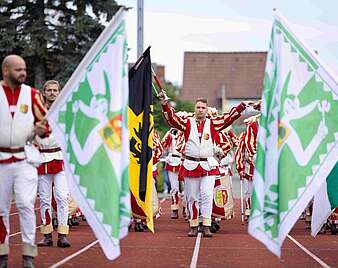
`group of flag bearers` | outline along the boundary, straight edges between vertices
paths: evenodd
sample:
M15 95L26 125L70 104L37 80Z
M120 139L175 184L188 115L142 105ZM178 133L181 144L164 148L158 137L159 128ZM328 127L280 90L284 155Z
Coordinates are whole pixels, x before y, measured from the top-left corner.
M169 125L183 132L185 139L185 145L182 154L182 163L179 172L179 177L184 177L184 185L188 211L189 215L189 223L190 229L188 236L192 237L197 236L198 232L199 221L201 220L201 230L204 237L211 237L212 214L215 180L219 173L219 162L214 158L215 146L220 145L219 132L230 126L241 114L245 110L246 106L243 102L232 109L227 113L214 117L213 116L207 117L208 111L208 104L206 99L197 99L195 103L195 112L193 117L183 117L178 115L170 105L163 92L158 95L161 100L163 113Z
M240 166L245 166L247 162L252 164L255 151L255 140L257 136L257 126L254 130L250 120L245 145L240 147L240 143L230 125L240 117L247 107L252 106L255 110L260 110L260 100L256 103L242 103L219 116L216 109L208 107L207 99L197 99L195 105L195 113L189 113L184 111L176 112L174 108L170 106L166 93L162 90L158 95L161 101L164 116L171 128L161 140L156 131L153 132L153 176L156 181L157 169L156 165L164 150L168 151L165 167L168 173L171 189L170 193L171 201L171 219L179 219L180 200L182 208L182 215L189 223L190 229L188 236L196 237L199 230L206 237L211 237L213 232L219 231L219 223L221 219L231 219L233 215L233 202L231 180L232 173L231 166L234 159L234 152L236 148L236 155L240 155L241 159L237 161ZM133 196L132 199L132 208L135 225L134 231L143 231L147 228L145 223L146 217ZM250 184L248 182L246 204L246 211L248 217L250 201ZM241 179L252 180L252 174L247 174L245 170L240 169ZM153 205L153 214L159 216L157 205ZM251 146L247 150L246 146Z
M164 150L168 150L169 154L166 160L165 168L168 172L171 188L170 194L171 200L171 219L179 219L180 200L182 204L182 215L189 223L189 237L196 237L199 231L206 237L210 237L220 229L219 222L223 219L227 220L232 218L234 214L231 177L233 176L232 163L234 162L240 178L241 190L241 213L242 225L246 222L250 214L253 176L260 116L261 100L255 103L243 102L230 110L220 115L208 106L207 99L196 99L194 113L178 112L171 106L165 93L161 91L158 95L161 101L163 114L171 128L165 135L162 140L156 130L151 131L152 135L152 149L150 155L152 159L151 171L153 180L151 181L152 211L155 218L161 216L161 210L156 189L157 165ZM66 237L69 231L68 221L69 215L70 197L64 169L63 156L60 148L50 132L47 122L43 122L41 128L47 129L40 136L36 135L34 143L39 149L43 163L36 168L39 176L38 185L38 192L40 197L41 207L40 211L42 223L41 232L44 236L37 246L53 246L52 233L54 229L52 222L53 216L52 211L56 211L57 219L58 247L69 247L70 244ZM57 81L52 80L45 83L43 90L44 102L36 95L35 114L44 113L55 100L61 89ZM147 224L148 217L133 194L131 196L131 203L135 231L144 231L148 229ZM6 263L8 251L8 222L1 214L0 219L0 228L5 235L1 237L0 258L0 263ZM28 267L33 267L32 259L36 254L32 233L28 232L23 249L24 257L24 264ZM244 120L245 130L237 136L230 126L239 118L248 107L253 107L258 113ZM20 151L13 151L1 146L3 156L2 163L15 163L20 162ZM327 223L332 233L336 234L337 214L337 208L329 218ZM11 56L9 61L13 60L21 63L22 59L16 56ZM21 113L28 113L24 106L20 104ZM56 206L52 206L53 194ZM3 84L3 89L7 89L7 84ZM33 90L31 94L38 94ZM28 224L28 220L23 224Z
M202 231L204 237L211 237L213 232L219 230L219 221L222 219L230 219L233 215L233 202L232 197L231 182L229 178L232 174L231 167L232 157L230 151L235 149L237 144L236 136L230 127L233 122L240 117L242 112L250 105L254 106L258 109L261 102L248 104L242 103L232 109L227 113L220 115L213 109L208 109L207 100L203 99L197 99L195 105L195 113L190 116L182 116L171 107L166 99L162 97L162 105L164 116L170 125L181 131L184 141L184 145L180 147L181 162L178 177L184 179L185 193L188 208L190 231L187 236L196 236L198 231ZM171 199L175 209L175 197ZM175 210L173 210L173 215L176 215ZM197 228L200 224L201 228Z
M189 222L190 229L188 236L195 237L200 229L204 237L211 237L219 228L219 220L224 219L230 219L233 215L233 205L231 187L231 163L235 160L237 170L240 176L241 184L245 184L245 198L241 193L241 201L242 223L249 217L253 173L256 150L256 142L259 124L259 114L252 116L244 121L246 125L245 130L237 138L230 127L233 122L239 118L246 107L251 106L260 111L260 101L256 103L242 103L232 109L227 113L220 115L208 108L206 99L196 99L194 114L176 112L169 104L168 99L162 91L159 95L162 103L163 114L171 128L162 140L156 131L152 131L152 158L153 162L152 174L155 179L157 175L157 164L165 148L169 151L165 168L169 174L171 189L171 218L176 220L179 216L180 189L179 182L184 182L184 192L181 196L183 209L182 214ZM37 168L39 179L38 191L40 196L42 225L41 231L45 238L37 246L53 246L52 235L53 230L52 219L52 197L55 192L56 207L58 223L57 230L59 247L69 247L70 244L66 238L69 228L67 223L69 212L69 192L64 171L62 153L50 132L46 131L40 136L36 135L35 142L39 149L42 156L42 164ZM57 81L48 81L43 88L43 93L47 107L43 108L43 102L39 97L35 97L37 109L48 109L60 92L60 87ZM147 217L132 196L132 206L136 231L143 231L147 228L143 221ZM23 249L26 267L32 266L32 258L37 254L33 244L29 244L30 240L26 240ZM152 181L152 208L155 216L160 216L160 207L157 196L155 181ZM5 147L1 147L2 151L8 155L2 162L11 161L15 163L20 162L20 152L8 151ZM3 243L7 240L5 235L0 250L6 254L1 256L1 262L6 263L7 247ZM332 226L337 225L336 212L328 218ZM5 230L9 228L7 221L1 216L1 228ZM22 59L16 56L11 56L8 61L22 62ZM25 109L21 107L22 113L28 113ZM7 84L2 84L6 91ZM27 239L34 239L29 234ZM44 122L44 128L48 128ZM201 229L197 228L201 223Z
M119 210L118 219L129 219L129 199L129 188L131 193L131 205L135 231L153 230L153 218L161 215L155 184L157 164L164 149L169 151L166 168L169 173L171 188L171 219L179 218L180 199L183 207L182 215L189 223L188 237L196 237L199 231L206 237L212 237L212 233L219 229L219 220L233 218L233 206L231 189L232 163L234 161L241 180L241 213L243 225L250 215L252 187L260 113L245 120L245 130L237 137L230 128L234 121L240 118L243 112L249 107L260 110L261 102L251 103L241 103L227 112L219 115L214 111L208 112L208 104L206 99L196 99L194 114L176 112L163 91L157 94L161 102L163 114L172 129L161 139L154 129L151 98L152 74L149 48L129 72L129 122L130 162L129 167L130 177L121 182L118 200L123 208ZM33 260L37 253L35 242L35 219L34 208L36 192L39 184L43 240L38 245L43 246L53 246L52 236L53 228L51 221L52 181L54 182L58 219L58 247L69 247L67 219L69 205L66 201L69 196L64 169L63 157L60 148L51 135L45 116L47 110L39 93L35 89L23 84L26 77L26 67L23 59L15 55L11 55L2 62L2 70L4 79L1 83L0 101L9 105L1 105L0 150L0 268L6 267L9 253L9 209L13 191L15 192L18 211L20 216L23 246L22 250L24 267L34 267ZM103 130L120 130L114 133L109 131L103 135L105 144L102 148L111 148L101 152L103 159L120 149L121 128L116 127L114 123L121 123L119 115L109 120ZM93 95L94 113L102 117L101 111L105 116L108 108L101 94ZM43 156L42 164L39 169L32 145L25 143L31 140L32 133L37 137L35 142ZM109 237L125 237L124 225L120 224ZM334 231L337 223L337 209L330 217L328 222ZM79 110L79 99L67 106L72 114ZM112 259L120 253L108 254L112 251L103 244L104 252ZM291 109L299 108L299 100L285 102L295 106L285 107ZM331 109L319 106L325 126L324 114ZM287 30L278 24L277 34ZM329 179L338 173L329 174L326 185L333 183ZM274 208L274 200L270 200L269 214ZM278 144L283 145L289 136L285 135ZM257 199L251 210L257 210ZM117 210L106 210L117 215ZM54 80L54 84L60 92L59 85ZM104 96L110 100L110 91ZM125 174L124 170L121 164L120 173ZM112 239L112 244L116 247L116 240ZM115 227L117 222L112 222L110 226ZM125 187L125 180L131 183ZM124 79L126 72L121 72ZM89 118L92 110L88 109ZM78 141L74 138L70 143ZM107 212L103 208L100 213ZM110 202L109 206L117 205ZM273 192L273 186L268 190ZM260 214L265 219L266 214ZM97 219L90 218L89 222ZM266 120L266 114L262 113Z
M202 232L204 237L212 237L212 233L217 232L220 228L219 222L223 219L228 220L234 217L234 204L232 190L232 178L234 174L233 165L238 173L240 181L240 199L241 219L242 225L249 221L253 186L254 164L256 160L257 142L261 105L261 101L242 103L231 109L229 113L218 114L216 109L207 106L207 99L197 99L195 105L195 113L182 111L176 112L174 108L170 106L168 98L163 90L157 95L161 99L163 114L171 129L161 138L155 129L153 133L153 177L155 186L158 173L157 166L163 153L167 151L164 168L168 173L170 185L171 213L171 219L179 219L179 211L182 207L182 217L189 222L190 230L187 236L196 237L198 232ZM230 125L240 117L244 110L251 106L251 115L243 120L244 130L237 136ZM135 231L143 231L147 230L145 214L141 217L135 213L139 208L132 201L132 209L135 221L141 223L135 225ZM331 227L331 233L336 234L337 216L337 208L328 219L328 223L323 226L323 230ZM153 207L154 218L158 218L161 214L161 210L156 193L152 195L155 199ZM200 105L207 112L200 122L195 115L199 113ZM203 177L211 177L211 183L202 184ZM198 188L189 188L191 181L194 185L198 181ZM203 140L211 137L211 141L207 146ZM189 147L192 142L198 153ZM215 160L214 167L209 163ZM205 128L205 121L210 124ZM216 129L211 122L215 122ZM156 186L152 190L156 192ZM189 153L195 155L190 157Z

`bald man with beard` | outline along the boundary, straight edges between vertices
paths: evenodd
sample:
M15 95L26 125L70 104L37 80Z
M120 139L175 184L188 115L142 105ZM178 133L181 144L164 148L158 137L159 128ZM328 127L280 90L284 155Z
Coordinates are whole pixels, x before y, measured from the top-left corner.
M36 221L34 207L37 191L38 179L37 170L32 164L27 161L24 149L25 143L35 135L42 137L48 135L48 125L43 120L46 113L39 91L25 84L24 83L27 77L25 61L20 56L14 55L9 55L2 61L2 73L3 79L0 83L0 268L7 267L8 256L9 252L9 236L10 230L9 219L10 206L13 192L15 195L16 206L19 214L22 237L22 245L23 267L34 267L33 261L35 256L37 256L37 249L35 243Z

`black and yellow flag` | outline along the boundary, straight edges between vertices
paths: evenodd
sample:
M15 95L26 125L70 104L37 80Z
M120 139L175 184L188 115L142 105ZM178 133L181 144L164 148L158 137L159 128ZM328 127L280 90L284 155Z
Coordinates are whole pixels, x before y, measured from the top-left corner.
M129 170L130 174L130 189L138 205L143 211L146 216L147 224L148 228L153 231L152 191L152 142L153 120L152 109L152 74L150 54L150 46L138 61L129 71L129 121L130 143L130 166Z

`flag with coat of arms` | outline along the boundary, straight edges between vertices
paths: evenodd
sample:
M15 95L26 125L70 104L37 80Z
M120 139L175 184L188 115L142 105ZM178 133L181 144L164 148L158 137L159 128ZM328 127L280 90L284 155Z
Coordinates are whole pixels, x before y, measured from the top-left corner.
M338 150L338 82L319 59L318 55L301 41L294 33L284 18L276 10L271 36L265 71L263 90L261 115L257 146L257 157L255 165L254 186L252 197L252 206L249 224L249 233L264 244L271 251L280 257L282 243L302 212L319 189L337 162Z
M121 8L98 38L72 75L48 113L47 117L55 137L62 148L64 158L66 174L70 184L70 190L96 236L107 258L112 260L120 255L119 240L127 235L130 218L129 165L128 101L128 74L127 51L128 47L126 35L125 9Z

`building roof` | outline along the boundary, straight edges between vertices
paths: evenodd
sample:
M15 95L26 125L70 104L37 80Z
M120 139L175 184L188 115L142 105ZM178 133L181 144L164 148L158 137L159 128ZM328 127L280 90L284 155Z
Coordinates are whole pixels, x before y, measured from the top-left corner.
M165 76L165 66L160 64L154 63L152 63L152 67L154 68L154 71L156 75L159 79L162 85L164 85L165 81L166 81ZM136 63L128 63L128 69L131 69L134 65Z
M261 97L261 92L263 81L266 58L267 52L184 52L184 59L183 88L181 94L182 99L193 101L199 97L207 98L210 106L220 107L223 93L227 99L256 99Z

